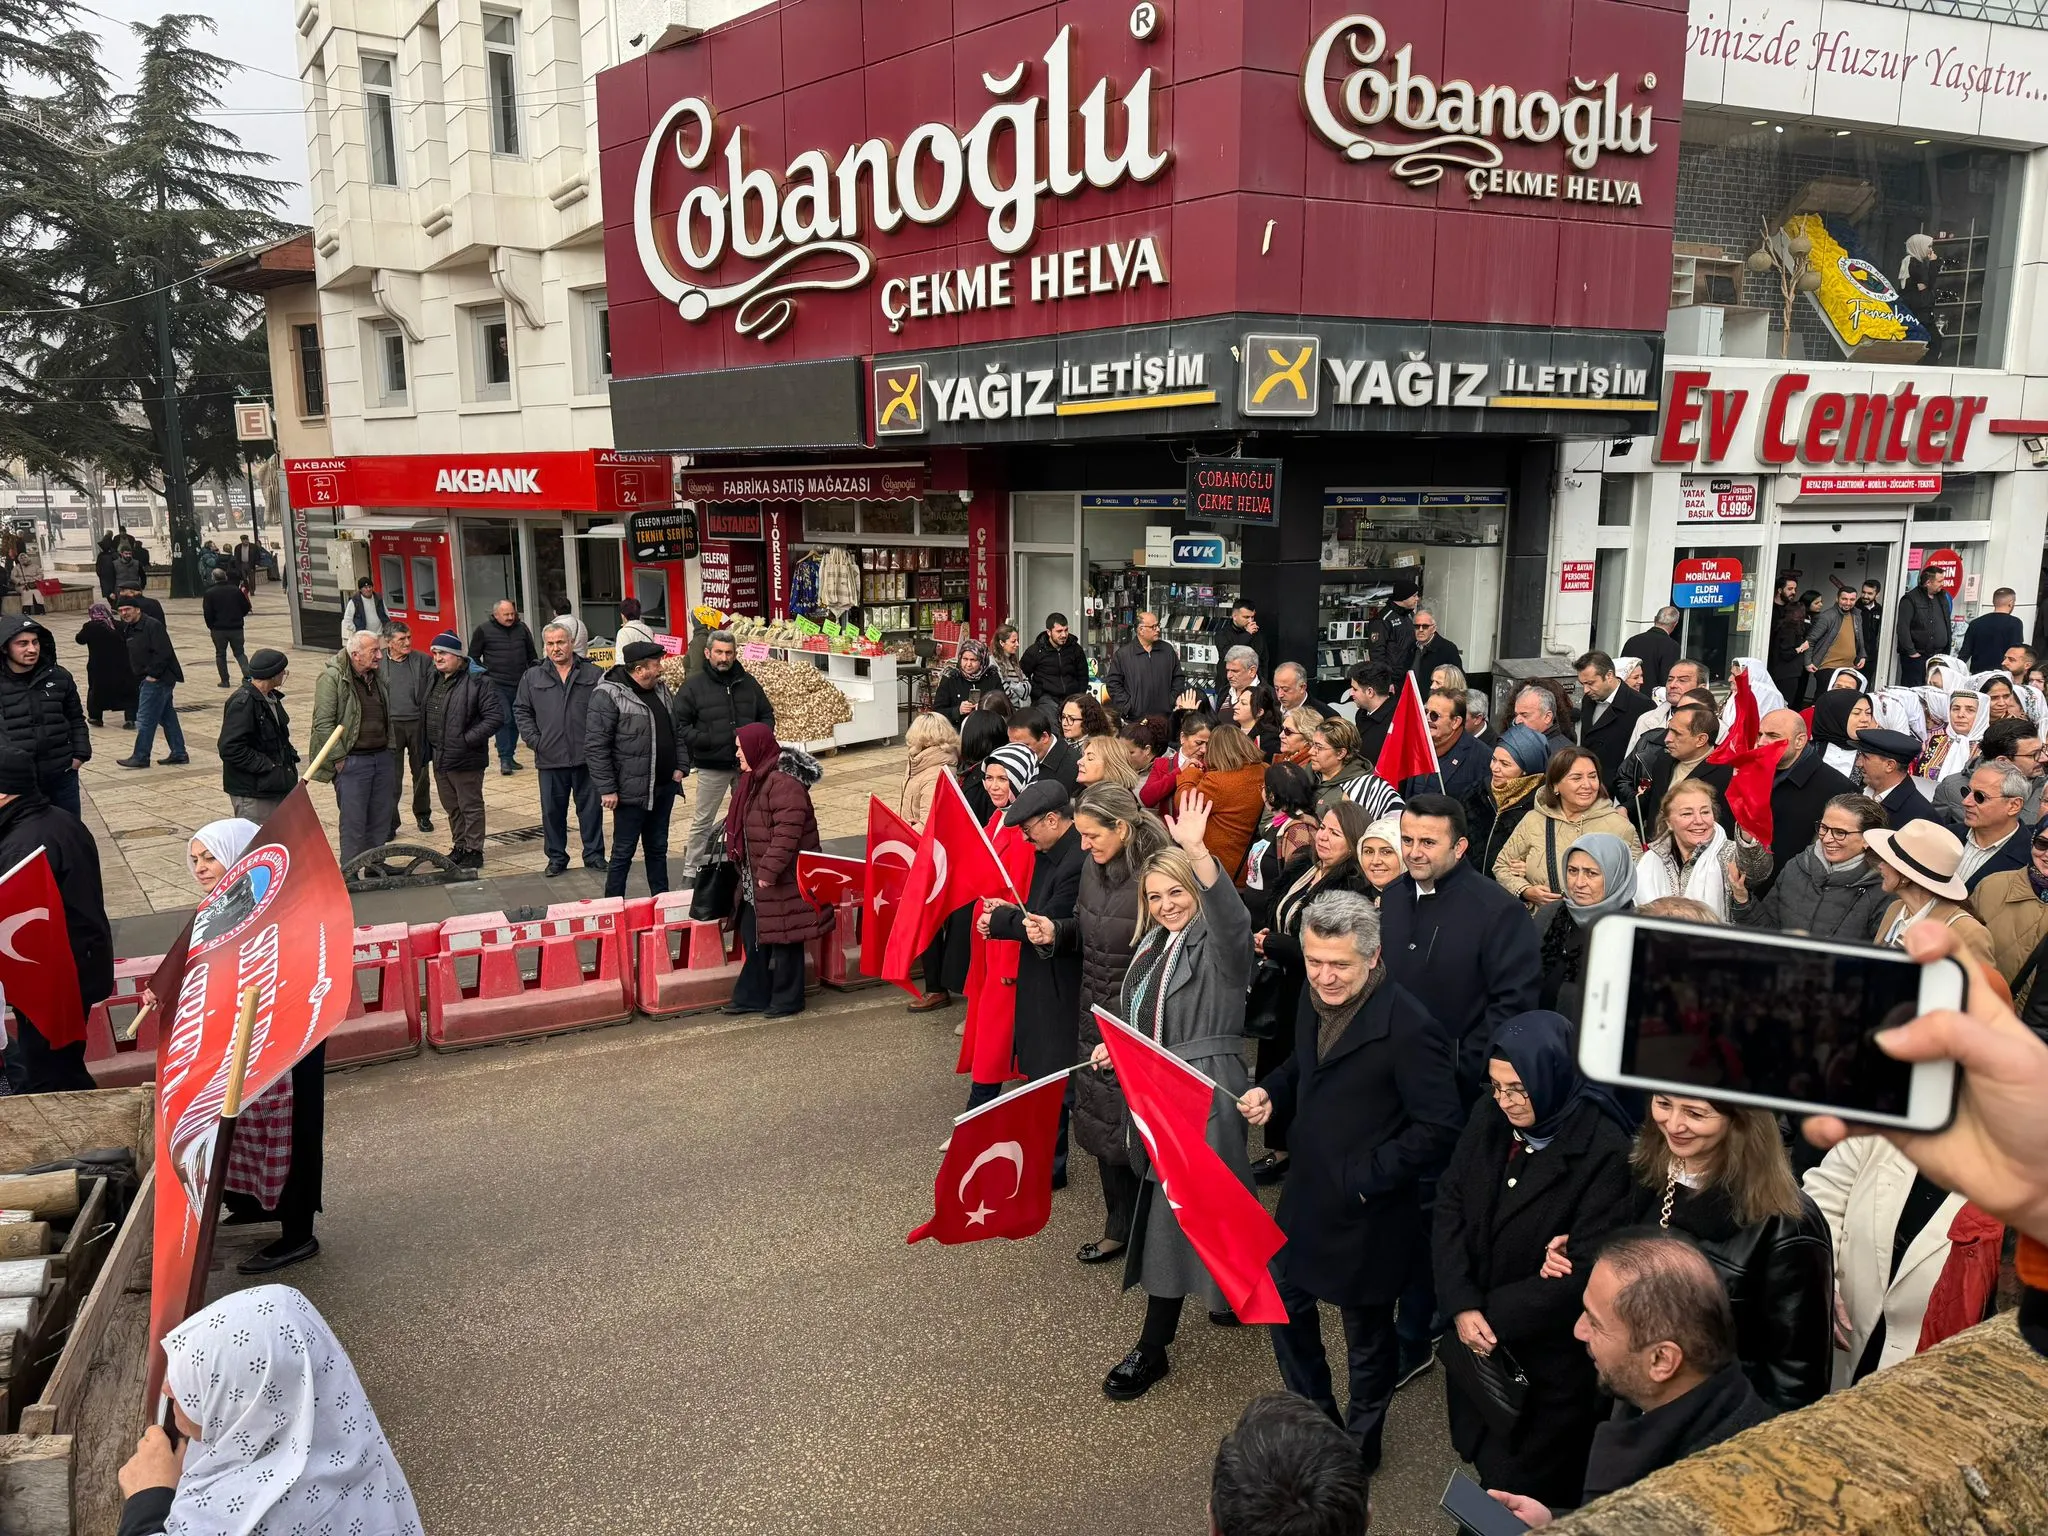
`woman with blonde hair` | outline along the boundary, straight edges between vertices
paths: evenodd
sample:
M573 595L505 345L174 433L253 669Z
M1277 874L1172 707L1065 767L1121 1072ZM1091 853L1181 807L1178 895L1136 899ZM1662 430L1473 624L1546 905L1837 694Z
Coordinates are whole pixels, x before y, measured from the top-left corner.
M1355 724L1338 716L1321 720L1310 730L1308 765L1318 778L1318 813L1344 798L1362 806L1376 819L1400 808L1403 799L1395 787L1378 778L1362 754L1362 742Z
M1635 1182L1632 1218L1688 1236L1712 1262L1724 1282L1736 1321L1738 1361L1760 1396L1775 1411L1788 1411L1815 1402L1828 1391L1833 1371L1833 1250L1829 1226L1812 1199L1800 1190L1772 1112L1703 1098L1655 1094L1630 1156ZM1571 1262L1590 1263L1594 1256L1586 1252Z
M1277 753L1272 761L1308 765L1311 742L1324 717L1304 705L1285 712L1280 721Z
M1082 791L1097 785L1108 785L1135 791L1141 781L1121 741L1116 735L1090 735L1081 742L1078 753L1077 782Z
M1580 837L1599 832L1612 833L1634 849L1633 824L1605 793L1599 757L1583 747L1564 747L1552 756L1546 769L1544 787L1533 794L1533 806L1500 849L1492 868L1494 879L1535 913L1563 897L1565 856Z
M1250 738L1234 724L1219 722L1212 730L1202 761L1186 765L1179 778L1179 804L1186 805L1192 793L1201 797L1213 808L1206 822L1208 845L1236 886L1244 886L1246 860L1263 815L1265 762Z
M960 737L952 722L939 712L920 713L911 723L905 735L906 763L904 783L899 798L899 809L904 818L920 829L929 814L935 786L941 776L955 768L959 762Z
M1696 778L1681 781L1666 793L1659 807L1657 825L1663 828L1638 858L1635 881L1638 902L1682 894L1703 903L1720 922L1728 920L1731 887L1747 895L1748 885L1768 879L1773 867L1772 851L1739 830L1732 840L1716 818L1720 799L1713 785Z

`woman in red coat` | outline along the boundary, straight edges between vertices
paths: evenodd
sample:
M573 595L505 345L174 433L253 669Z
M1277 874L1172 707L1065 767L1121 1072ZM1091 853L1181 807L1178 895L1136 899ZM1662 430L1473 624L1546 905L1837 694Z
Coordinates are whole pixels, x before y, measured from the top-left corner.
M1005 1082L1018 1075L1014 1053L1015 983L1022 951L1019 942L988 937L981 903L976 904L966 993L968 1009L956 1071L970 1075L969 1110L998 1097ZM986 829L995 852L1019 890L1028 890L1036 851L1020 829L1002 827L1000 819L1019 791L1035 780L1038 766L1028 748L1012 744L994 749L984 761L984 786L995 809Z
M781 747L769 725L754 722L737 733L739 770L726 823L726 849L741 873L737 928L746 959L725 1014L765 1013L769 1017L793 1016L804 1007L804 945L832 923L832 912L820 913L801 896L796 879L797 852L820 849L820 837L808 787L822 778L822 769L807 753Z

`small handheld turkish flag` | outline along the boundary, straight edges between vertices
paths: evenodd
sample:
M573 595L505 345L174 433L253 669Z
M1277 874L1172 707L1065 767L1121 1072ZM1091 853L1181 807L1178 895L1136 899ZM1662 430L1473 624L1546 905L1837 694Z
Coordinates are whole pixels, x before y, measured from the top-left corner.
M0 878L0 990L8 1007L33 1022L51 1048L68 1046L84 1040L85 1019L78 971L71 953L62 897L45 850L38 848ZM26 954L17 945L17 937L33 925L35 932Z
M1374 763L1374 774L1398 790L1407 779L1420 775L1437 775L1441 784L1441 767L1429 729L1423 702L1416 676L1412 672L1407 674L1383 745Z
M861 971L867 976L882 977L888 940L902 895L904 881L915 858L919 835L916 827L872 794L869 811L863 893Z
M1159 1194L1239 1319L1246 1323L1284 1323L1288 1317L1267 1267L1287 1239L1255 1194L1235 1175L1207 1140L1208 1119L1220 1085L1099 1007L1095 1012L1119 1082L1160 1184Z
M1734 765L1726 795L1729 811L1739 828L1761 844L1771 844L1774 834L1774 816L1771 801L1776 772L1787 744L1781 741L1759 741L1760 714L1746 666L1734 675L1733 715L1727 735L1706 760L1711 763Z
M983 828L976 820L953 774L939 775L929 816L901 896L904 912L890 933L882 973L884 979L907 986L911 967L953 910L979 898L992 897L1023 904Z
M796 859L796 878L799 891L806 901L822 911L835 908L846 893L861 894L865 883L865 861L859 858L801 850Z
M949 1245L997 1237L1017 1239L1033 1236L1045 1226L1051 1210L1053 1164L1061 1109L1069 1072L1063 1070L1032 1082L959 1117L935 1182L933 1218L907 1234L911 1244L928 1237Z

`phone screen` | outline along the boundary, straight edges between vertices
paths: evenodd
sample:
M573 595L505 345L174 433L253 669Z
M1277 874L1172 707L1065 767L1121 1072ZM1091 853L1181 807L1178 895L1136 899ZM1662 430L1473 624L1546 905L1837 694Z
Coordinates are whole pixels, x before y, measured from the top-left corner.
M1697 1086L1704 1096L1729 1090L1903 1118L1909 1110L1913 1066L1885 1055L1874 1043L1874 1033L1917 1016L1922 967L1881 951L1852 955L1719 936L1706 929L1675 933L1643 928L1636 930L1621 1068L1626 1075Z

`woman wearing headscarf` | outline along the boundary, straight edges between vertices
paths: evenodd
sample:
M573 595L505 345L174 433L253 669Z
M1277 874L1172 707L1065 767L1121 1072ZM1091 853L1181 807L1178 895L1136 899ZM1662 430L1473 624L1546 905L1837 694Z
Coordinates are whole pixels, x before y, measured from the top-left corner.
M1534 729L1517 721L1503 730L1490 758L1491 794L1495 815L1476 868L1490 872L1502 849L1532 807L1535 791L1542 786L1550 753L1548 741Z
M1812 713L1812 735L1828 766L1853 779L1856 755L1855 737L1865 730L1875 728L1877 723L1869 698L1862 692L1830 687L1815 701Z
M1631 1195L1630 1117L1607 1091L1587 1081L1575 1066L1572 1023L1557 1011L1518 1014L1498 1027L1488 1060L1491 1094L1478 1101L1436 1190L1432 1252L1438 1310L1454 1325L1459 1345L1483 1356L1503 1349L1529 1380L1526 1403L1510 1433L1498 1433L1450 1377L1446 1388L1451 1438L1459 1454L1476 1465L1485 1485L1530 1491L1540 1502L1578 1504L1587 1452L1604 1407L1590 1359L1574 1335L1586 1281L1605 1233L1621 1224Z
M1400 846L1400 815L1396 813L1375 820L1358 840L1356 854L1360 870L1370 888L1365 894L1377 903L1382 893L1406 872Z
M1495 880L1537 915L1544 905L1562 900L1562 872L1566 853L1580 838L1603 831L1627 840L1634 830L1631 821L1608 797L1601 779L1601 764L1594 752L1582 747L1559 748L1546 768L1544 785L1532 795L1533 808L1501 846L1491 870Z
M421 1536L422 1526L409 1486L351 1361L324 1318L300 1292L278 1284L230 1292L165 1334L166 1390L184 1445L174 1447L164 1428L151 1426L118 1474L124 1507L119 1536L281 1536L287 1532L329 1532L339 1536Z
M967 1010L955 1072L970 1075L969 1110L994 1099L1016 1071L1014 1040L1016 998L1015 983L1021 957L1021 942L990 936L982 903L971 903L971 948L966 980ZM1035 849L1021 829L1002 826L1001 818L1020 792L1036 780L1038 763L1028 747L1006 742L987 753L982 770L984 796L991 810L985 825L993 850L1018 891L1028 891L1034 867Z
M976 710L982 695L998 682L990 673L990 655L987 647L977 640L968 639L961 643L956 664L943 675L933 695L932 711L957 725Z
M2028 719L2029 712L2009 674L2001 669L1976 675L1970 680L1971 686L1984 694L1987 701L1988 722L2004 719Z
M1760 717L1774 710L1791 707L1763 660L1758 657L1737 658L1730 670L1731 693L1720 709L1719 734L1724 739L1733 722L1737 700L1732 687L1735 674L1746 672Z
M1645 684L1645 669L1641 658L1625 655L1614 658L1614 674L1622 683L1633 691L1647 697L1648 690Z
M313 1223L320 1206L324 1151L325 1041L303 1056L287 1075L243 1107L230 1149L223 1199L229 1225L281 1223L281 1235L237 1266L243 1274L268 1273L314 1257L321 1251ZM210 896L259 833L256 822L232 817L201 826L188 843L188 867L203 898ZM223 901L235 901L239 893L230 891Z
M1983 693L1970 690L1956 690L1947 695L1944 722L1928 736L1919 762L1913 771L1913 783L1932 801L1935 788L1942 779L1966 769L1989 721L1989 700ZM1929 704L1931 714L1935 703L1931 698Z
M1227 872L1205 845L1211 806L1200 792L1183 793L1179 814L1166 824L1175 845L1151 856L1142 872L1140 934L1121 992L1122 1019L1220 1085L1213 1095L1205 1138L1233 1175L1250 1190L1247 1124L1236 1103L1251 1087L1243 1059L1243 1024L1251 947L1248 913ZM1133 1163L1145 1176L1125 1267L1125 1285L1141 1284L1149 1299L1140 1341L1105 1377L1104 1394L1119 1402L1140 1396L1168 1373L1167 1349L1176 1335L1185 1297L1197 1296L1217 1321L1230 1322L1229 1304L1182 1230L1137 1137L1130 1136ZM1089 1063L1098 1072L1110 1065L1106 1046L1096 1046Z
M1898 275L1898 286L1902 303L1922 324L1928 336L1927 349L1920 361L1925 365L1939 365L1943 359L1945 340L1938 325L1938 286L1944 263L1936 251L1932 237L1923 232L1908 236Z
M88 608L86 620L74 638L87 651L85 712L92 727L102 727L107 710L120 710L123 728L133 727L140 686L129 661L125 638L116 623L112 609L104 602L95 602Z
M737 732L738 768L725 827L728 855L739 868L741 901L736 926L746 959L724 1013L785 1017L804 1010L804 945L835 920L832 911L821 914L802 895L796 879L796 855L821 847L809 788L823 776L819 764L802 750L781 747L769 725L755 721Z
M1815 841L1793 858L1762 898L1750 898L1747 880L1737 869L1728 872L1729 917L1737 925L1807 934L1817 938L1868 944L1876 932L1883 910L1891 901L1876 863L1867 856L1866 834L1885 825L1884 808L1866 794L1835 795L1825 806L1817 827Z
M1564 864L1564 899L1537 915L1544 927L1539 946L1542 965L1539 999L1545 1009L1555 1009L1576 1021L1581 1009L1586 948L1591 927L1602 916L1632 910L1636 894L1636 861L1631 845L1613 834L1597 833L1580 839L1571 849Z

